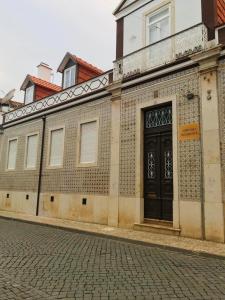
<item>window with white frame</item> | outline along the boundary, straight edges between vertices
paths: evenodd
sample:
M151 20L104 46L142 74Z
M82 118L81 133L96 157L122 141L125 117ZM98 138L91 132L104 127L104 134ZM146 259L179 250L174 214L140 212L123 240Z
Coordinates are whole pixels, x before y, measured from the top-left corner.
M64 143L64 128L58 128L60 129L55 129L50 131L50 135L49 162L48 162L50 167L60 167L63 165L63 161Z
M75 85L76 68L76 65L75 65L71 67L70 67L66 69L65 68L64 75L64 80L63 87L66 88L70 87L74 85Z
M93 122L84 123L80 125L80 163L83 164L90 164L97 163L98 142L98 130L97 121L91 121Z
M25 92L25 105L30 103L33 102L34 98L34 85L33 85L29 87L28 87Z
M170 34L170 11L169 7L160 10L147 16L147 43L150 44L156 43L156 42L161 40L169 36Z
M10 170L15 170L16 166L17 149L17 145L18 141L17 139L11 139L10 141L9 139L8 146L8 152L7 165L7 169Z
M26 154L25 167L28 169L32 169L36 168L37 157L38 145L38 134L32 134L34 135L29 135L27 138L26 150Z

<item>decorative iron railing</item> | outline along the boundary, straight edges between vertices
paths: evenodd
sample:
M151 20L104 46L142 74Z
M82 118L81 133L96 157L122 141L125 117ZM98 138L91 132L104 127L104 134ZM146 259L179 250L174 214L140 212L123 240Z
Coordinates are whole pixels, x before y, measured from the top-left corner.
M81 97L102 89L109 85L109 76L110 72L85 82L62 91L58 93L38 101L31 103L20 108L10 112L4 115L4 124L27 116L35 113L44 111L46 109L51 108L62 103L66 103L73 99Z
M178 59L200 51L207 47L208 37L208 30L204 24L199 24L195 26L150 45L139 50L129 54L121 59L114 62L114 80L118 80L132 76L165 65L174 61Z

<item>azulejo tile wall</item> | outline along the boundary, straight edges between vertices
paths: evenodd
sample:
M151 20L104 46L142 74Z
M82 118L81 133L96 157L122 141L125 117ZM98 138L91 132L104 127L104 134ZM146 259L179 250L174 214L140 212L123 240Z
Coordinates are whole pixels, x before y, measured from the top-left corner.
M25 170L24 167L25 164L24 161L26 142L26 135L35 132L39 133L39 143L40 145L42 130L42 120L37 120L39 121L35 121L11 127L11 128L4 130L4 134L2 137L2 144L0 166L0 190L23 191L37 191L38 173L38 168L35 170ZM8 139L13 138L18 138L17 155L16 163L16 167L15 171L7 171L6 172ZM40 163L40 149L39 147L38 152L37 167Z
M223 180L225 177L225 60L222 60L220 63L218 73L218 83L219 103L219 107L220 127L220 136L221 150L222 170L223 176ZM225 181L224 179L223 182L223 189L225 192ZM223 193L224 201L225 199L225 193Z
M93 102L58 112L47 117L46 122L46 126L44 150L43 169L42 183L41 192L94 194L99 195L108 195L109 191L110 161L111 115L111 107L110 98L104 98ZM38 185L39 166L40 160L40 150L42 130L42 120L29 122L6 129L3 136L2 158L0 162L0 190L37 191ZM76 167L78 135L78 123L82 122L93 118L99 118L99 136L98 163L97 167L83 168ZM56 126L65 126L64 160L63 167L59 169L47 169L47 157L49 133L49 129ZM26 135L33 132L39 132L39 143L37 169L33 171L24 170L24 159L25 153ZM8 138L18 137L18 147L16 169L15 171L5 171L6 167Z
M184 71L140 85L131 88L124 91L122 95L121 110L121 137L120 160L120 196L135 197L135 183L136 179L135 164L136 125L136 108L139 103L149 103L149 106L154 103L154 91L158 91L159 98L171 96L171 101L175 95L177 97L178 127L181 125L200 122L199 115L200 115L199 106L199 98L197 97L190 101L184 96L187 92L191 92L195 95L199 95L199 80L197 67ZM201 146L200 141L187 141L183 142L179 142L178 149L179 192L179 198L185 200L200 201L201 197Z

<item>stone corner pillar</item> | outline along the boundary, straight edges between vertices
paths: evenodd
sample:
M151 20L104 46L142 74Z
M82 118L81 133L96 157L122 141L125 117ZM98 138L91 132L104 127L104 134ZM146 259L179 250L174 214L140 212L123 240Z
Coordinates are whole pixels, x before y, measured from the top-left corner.
M111 152L110 175L110 192L108 210L108 225L111 226L118 227L119 223L119 195L120 161L120 123L121 101L121 81L116 81L109 85L107 89L111 94Z
M219 120L219 112L218 93L217 76L218 60L221 50L222 49L218 46L191 56L191 59L199 64L200 96L200 114L201 130L202 152L202 170L203 190L202 215L204 238L211 241L224 242L225 238L224 225L224 207L222 189L222 181L220 143Z

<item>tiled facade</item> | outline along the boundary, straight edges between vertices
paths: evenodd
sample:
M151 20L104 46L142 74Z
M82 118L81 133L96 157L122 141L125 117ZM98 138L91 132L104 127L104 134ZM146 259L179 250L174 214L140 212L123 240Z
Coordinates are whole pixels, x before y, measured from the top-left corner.
M176 57L165 63L158 58L161 64L149 69L143 62L146 56L138 55L139 51L129 55L131 72L126 73L125 63L126 57L115 62L114 69L88 81L71 87L38 102L34 102L22 108L6 114L3 126L0 130L0 209L50 217L140 229L136 226L146 226L144 215L145 196L144 191L144 118L144 111L160 105L171 104L172 124L171 145L173 176L171 204L173 217L168 226L160 229L173 234L216 241L225 242L225 219L224 214L225 182L225 50L214 40L208 41L205 34L206 26L202 32L197 24L199 40L204 40L204 47L187 48L191 32L184 31L184 39L182 56ZM95 120L98 125L98 139L97 161L87 161L85 166L80 161L80 124ZM64 128L64 141L63 164L58 167L48 167L50 132L54 128ZM35 170L25 170L26 136L33 132L38 133L38 158ZM18 146L15 171L6 170L8 154L8 142L9 138L18 138ZM191 125L198 133L182 139L180 133L185 125ZM143 69L132 69L140 63ZM145 53L150 54L148 47L144 47ZM162 48L162 44L156 42L157 47ZM134 62L135 55L141 59ZM133 5L139 5L136 0ZM44 125L45 131L42 137Z

